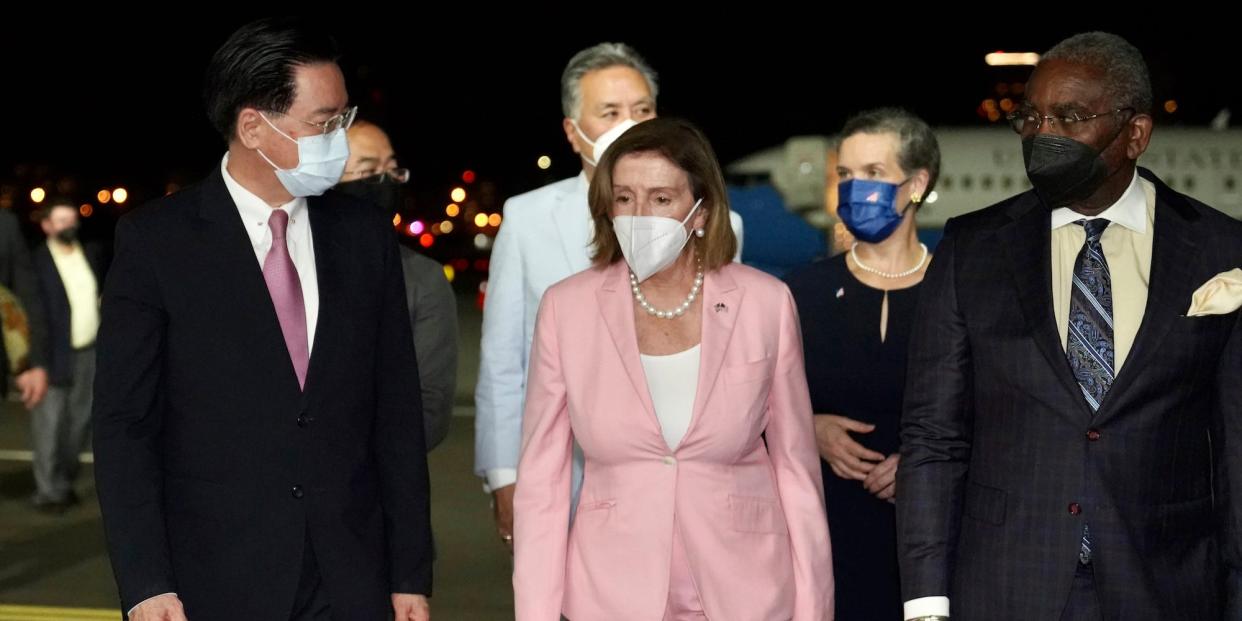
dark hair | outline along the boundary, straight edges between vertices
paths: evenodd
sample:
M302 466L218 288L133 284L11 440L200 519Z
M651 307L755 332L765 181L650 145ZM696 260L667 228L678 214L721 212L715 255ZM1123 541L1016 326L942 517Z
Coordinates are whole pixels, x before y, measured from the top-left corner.
M203 95L206 111L214 128L228 143L233 139L238 113L247 107L284 113L291 107L295 98L295 75L297 67L320 63L335 63L340 56L335 39L319 26L302 18L282 17L263 19L246 24L233 33L214 54L205 73Z
M712 271L732 261L737 249L737 241L732 229L727 191L721 170L710 144L701 131L686 121L665 116L643 122L626 131L606 150L595 171L589 189L589 205L595 228L593 243L593 261L595 265L607 265L623 259L623 254L614 233L612 216L613 198L613 169L619 158L634 153L655 153L667 159L687 174L694 198L702 200L701 207L707 216L705 237L694 242L702 246L703 268Z

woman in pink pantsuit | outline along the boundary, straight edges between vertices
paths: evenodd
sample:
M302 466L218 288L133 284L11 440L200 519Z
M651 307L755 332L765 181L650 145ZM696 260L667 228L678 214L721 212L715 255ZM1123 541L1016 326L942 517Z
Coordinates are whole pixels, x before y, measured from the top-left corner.
M736 250L721 171L704 136L686 122L666 118L644 122L623 134L601 159L589 191L595 230L594 267L552 286L543 297L530 361L515 507L515 591L517 621L617 621L710 619L716 621L822 621L833 618L833 580L821 480L795 307L787 288L777 279L730 261ZM575 519L569 530L572 447L575 439L585 454L585 477Z

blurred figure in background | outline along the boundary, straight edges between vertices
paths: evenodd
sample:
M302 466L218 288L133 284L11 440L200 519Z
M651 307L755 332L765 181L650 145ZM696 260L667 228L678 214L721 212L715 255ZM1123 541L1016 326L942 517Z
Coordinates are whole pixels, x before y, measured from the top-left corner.
M48 331L47 367L50 386L45 397L32 411L31 427L34 477L36 484L36 507L53 511L61 510L79 502L73 486L80 468L79 454L87 449L95 365L94 345L100 321L99 296L104 274L103 253L96 244L83 244L79 239L78 207L73 201L53 199L42 212L41 227L47 241L34 247L33 258L39 284L41 306Z
M406 295L418 364L427 450L431 451L443 441L449 432L455 396L458 351L456 298L441 264L401 244L400 252ZM410 169L400 168L389 137L380 126L358 119L347 131L350 156L336 190L376 204L389 219L400 212L403 202L403 187L410 179Z

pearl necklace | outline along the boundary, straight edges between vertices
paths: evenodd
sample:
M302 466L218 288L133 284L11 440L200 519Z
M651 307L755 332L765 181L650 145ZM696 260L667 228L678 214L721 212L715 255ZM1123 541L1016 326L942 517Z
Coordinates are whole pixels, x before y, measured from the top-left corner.
M916 273L923 267L928 257L929 253L928 249L925 244L920 243L922 250L922 255L918 263L912 268L902 272L894 273L886 272L873 268L862 263L859 259L856 253L857 241L851 246L850 255L855 264L861 269L884 278L893 279L897 279L907 277Z
M690 292L685 300L673 310L666 311L657 309L649 302L641 291L636 275L632 271L630 275L631 291L638 304L650 315L665 319L673 319L683 316L689 309L700 292L704 277L700 259L698 269Z

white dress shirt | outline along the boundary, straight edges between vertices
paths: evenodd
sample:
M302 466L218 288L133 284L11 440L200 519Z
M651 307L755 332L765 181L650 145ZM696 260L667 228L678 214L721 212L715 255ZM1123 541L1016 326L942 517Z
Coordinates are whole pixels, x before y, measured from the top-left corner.
M319 294L314 250L306 198L297 198L278 207L289 214L289 222L286 232L288 251L299 276L305 305L308 346L308 353L312 352L319 310ZM268 226L273 207L236 182L227 171L228 157L226 153L221 166L222 173L227 188L236 205L252 245L261 271L272 242L272 236Z
M1155 188L1151 183L1140 178L1136 173L1128 189L1117 202L1096 217L1086 217L1067 208L1055 209L1051 217L1053 307L1062 347L1067 344L1074 264L1085 242L1084 228L1074 224L1077 220L1103 218L1112 222L1102 233L1100 242L1109 268L1113 306L1114 344L1114 369L1119 373L1132 347L1144 315L1148 295L1154 235Z

